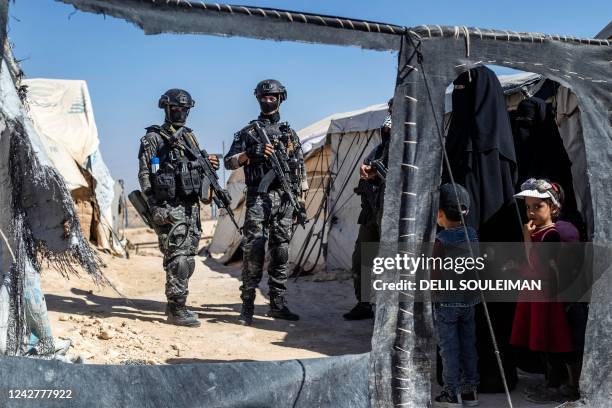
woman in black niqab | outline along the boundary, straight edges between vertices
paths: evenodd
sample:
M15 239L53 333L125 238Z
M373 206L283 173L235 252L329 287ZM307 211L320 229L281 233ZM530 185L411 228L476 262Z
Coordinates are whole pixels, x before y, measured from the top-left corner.
M453 82L454 86L452 97L453 111L446 140L446 148L455 181L463 185L470 193L472 202L468 217L468 225L478 229L505 205L512 202L517 176L517 168L512 131L502 87L495 73L487 67L481 66L463 73ZM443 172L443 182L448 182L450 178L446 167Z
M454 86L452 97L453 110L445 145L455 182L462 184L470 192L471 206L467 219L468 225L477 229L481 241L495 242L520 240L522 227L513 202L514 189L517 181L517 165L511 124L502 87L495 73L488 68L481 66L463 73L453 82ZM503 386L482 305L476 307L477 348L479 352L480 392L503 392ZM489 310L497 341L502 357L507 382L510 389L515 387L517 380L517 371L510 357L511 350L509 340L514 309L514 303L490 303ZM448 169L443 169L443 182L451 181Z

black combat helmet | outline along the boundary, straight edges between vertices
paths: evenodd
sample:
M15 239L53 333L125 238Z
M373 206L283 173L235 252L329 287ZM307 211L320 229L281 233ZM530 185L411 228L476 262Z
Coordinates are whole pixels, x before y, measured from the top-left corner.
M187 91L180 89L170 89L161 96L158 103L159 108L164 109L166 122L170 123L177 126L183 126L185 123L189 113L189 109L195 106L195 102ZM186 108L182 110L174 110L170 109L172 106Z
M254 93L258 100L261 96L268 95L280 95L280 100L281 102L287 99L287 93L286 89L279 81L272 79L268 79L259 82L255 88Z
M270 116L278 113L280 105L287 97L286 89L279 81L272 79L267 79L258 83L254 91L254 93L259 103L262 114ZM275 102L267 101L263 101L261 98L268 95L276 96L277 100Z
M180 89L170 89L163 94L160 98L158 104L159 108L163 109L167 106L180 106L184 107L191 108L195 106L195 102L187 91Z

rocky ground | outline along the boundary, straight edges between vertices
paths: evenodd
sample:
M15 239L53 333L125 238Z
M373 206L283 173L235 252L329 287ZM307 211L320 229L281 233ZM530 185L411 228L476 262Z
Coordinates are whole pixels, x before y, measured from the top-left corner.
M43 270L43 287L55 336L72 340L73 346L68 353L82 355L88 363L101 364L139 363L150 364L173 364L191 362L212 362L238 360L279 360L367 352L369 348L373 321L345 322L341 315L352 307L354 302L351 281L316 282L301 279L296 283L290 280L288 295L290 308L302 316L299 322L276 321L266 317L268 298L259 291L256 303L256 316L253 327L243 327L237 323L240 308L239 289L240 264L225 266L204 257L197 257L196 269L190 283L189 307L198 313L202 324L200 328L177 327L166 323L164 288L165 277L161 266L162 260L155 248L148 248L131 255L130 259L115 258L102 253L106 266L102 271L117 289L96 286L88 276L66 278L51 270ZM132 231L131 241L149 242L155 238L145 228ZM263 293L267 293L265 282L262 286Z

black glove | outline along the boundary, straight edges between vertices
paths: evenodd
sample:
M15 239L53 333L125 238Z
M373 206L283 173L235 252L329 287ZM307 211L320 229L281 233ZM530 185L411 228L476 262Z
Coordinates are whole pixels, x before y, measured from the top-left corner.
M253 144L248 147L246 151L246 153L248 157L251 161L261 161L265 159L265 145L261 143L256 143L258 144Z

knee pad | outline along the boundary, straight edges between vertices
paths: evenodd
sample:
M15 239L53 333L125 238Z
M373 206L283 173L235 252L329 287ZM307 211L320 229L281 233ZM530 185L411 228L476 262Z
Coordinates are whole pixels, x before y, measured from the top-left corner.
M271 249L270 258L271 256L271 262L275 263L276 264L283 264L288 262L289 260L289 250L288 246L284 245Z
M169 262L167 268L167 272L173 276L181 280L185 280L190 278L195 270L195 261L192 257L188 257L183 255L179 255L173 259Z

